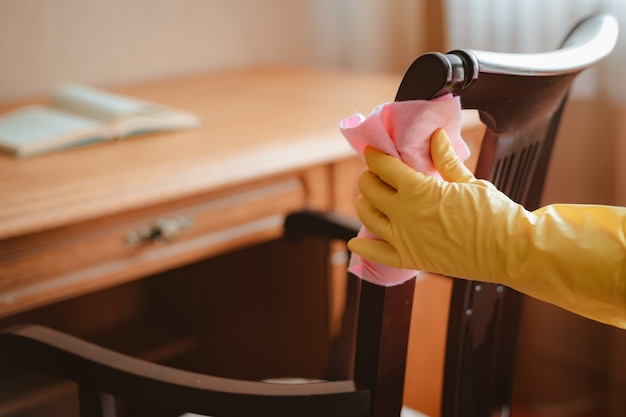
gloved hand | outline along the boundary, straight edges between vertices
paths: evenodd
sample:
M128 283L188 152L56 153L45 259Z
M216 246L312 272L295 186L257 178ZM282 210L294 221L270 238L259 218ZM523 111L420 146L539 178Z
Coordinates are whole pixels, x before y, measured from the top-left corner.
M499 283L592 319L626 328L626 208L584 205L550 205L531 213L511 200L487 181L477 180L455 155L443 130L437 130L431 138L431 157L444 180L426 176L411 169L398 159L371 148L366 149L365 156L369 169L361 176L359 184L362 195L357 198L356 206L363 225L383 240L355 238L349 242L350 250L373 261L396 267L428 271L461 278Z

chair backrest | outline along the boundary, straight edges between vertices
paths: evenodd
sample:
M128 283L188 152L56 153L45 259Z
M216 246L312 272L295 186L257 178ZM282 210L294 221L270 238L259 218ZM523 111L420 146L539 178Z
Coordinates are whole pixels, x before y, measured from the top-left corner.
M617 37L617 22L610 15L598 14L584 20L574 27L558 51L533 54L508 54L469 50L456 50L446 54L434 53L421 56L408 68L395 100L428 99L447 93L460 96L464 109L477 109L486 128L475 172L476 177L489 180L512 199L532 210L539 207L545 177L558 125L571 83L580 72L594 65L613 50ZM508 415L518 325L523 295L503 286L455 279L451 296L445 360L444 383L442 399L442 417Z

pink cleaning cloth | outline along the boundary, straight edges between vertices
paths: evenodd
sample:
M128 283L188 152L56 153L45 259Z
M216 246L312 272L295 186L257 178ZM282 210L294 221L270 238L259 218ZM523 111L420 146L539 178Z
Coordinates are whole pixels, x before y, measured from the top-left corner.
M431 176L441 178L430 157L430 137L437 128L444 128L450 139L454 149L461 160L466 160L470 153L460 134L461 107L459 98L448 94L432 100L417 100L385 103L379 106L366 118L360 114L355 114L341 121L340 128L344 136L362 158L365 146L370 145L390 155L397 157L416 170ZM418 271L394 268L366 260L352 253L349 266L350 272L363 279L382 286L390 286L402 283L416 275ZM359 237L378 238L364 227L359 231Z

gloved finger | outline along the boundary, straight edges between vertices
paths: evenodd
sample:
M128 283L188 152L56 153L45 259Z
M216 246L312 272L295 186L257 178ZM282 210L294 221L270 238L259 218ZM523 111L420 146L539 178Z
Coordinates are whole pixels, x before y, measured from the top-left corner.
M365 227L371 232L384 239L388 239L390 231L390 220L386 215L375 207L360 194L355 201L355 205L359 218Z
M364 238L352 238L348 243L348 248L354 253L362 257L371 261L397 268L401 268L401 262L399 254L392 245L384 241Z
M394 189L398 190L403 182L404 178L410 178L415 175L415 171L399 159L378 150L370 146L367 146L364 151L365 160L369 168L369 170Z
M431 157L435 166L440 173L443 179L450 182L472 182L475 178L473 174L462 162L458 157L452 146L448 136L444 129L437 129L433 134L431 138L430 145Z
M368 200L371 204L379 210L386 212L393 206L393 198L397 192L397 191L384 182L376 175L369 171L364 171L359 178L359 189L363 197Z

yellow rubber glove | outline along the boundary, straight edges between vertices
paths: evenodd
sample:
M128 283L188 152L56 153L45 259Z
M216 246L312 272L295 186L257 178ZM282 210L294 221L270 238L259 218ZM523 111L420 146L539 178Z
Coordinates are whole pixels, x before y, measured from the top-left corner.
M413 170L398 159L371 148L366 149L365 155L369 170L362 175L359 182L361 193L356 202L357 211L364 225L383 240L355 238L349 242L350 250L370 260L392 266L433 272L460 278L499 283L594 320L626 328L626 208L588 205L552 205L530 212L511 200L487 181L477 180L455 155L443 130L437 130L431 138L431 157L444 180L426 176Z

